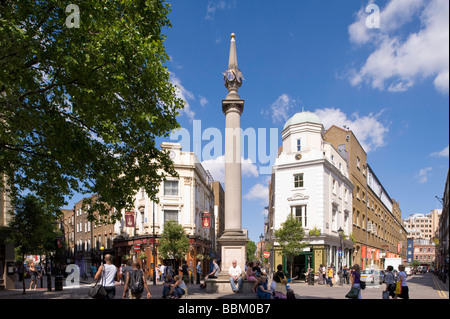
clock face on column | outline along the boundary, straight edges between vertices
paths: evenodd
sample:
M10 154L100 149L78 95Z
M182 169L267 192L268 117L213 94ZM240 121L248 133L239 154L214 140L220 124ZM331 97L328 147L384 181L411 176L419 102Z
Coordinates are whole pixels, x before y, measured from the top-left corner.
M235 77L234 72L231 71L233 70L227 70L225 73L225 78L229 81L233 81Z
M297 160L300 160L302 157L303 156L299 153L298 152L295 156L296 161Z

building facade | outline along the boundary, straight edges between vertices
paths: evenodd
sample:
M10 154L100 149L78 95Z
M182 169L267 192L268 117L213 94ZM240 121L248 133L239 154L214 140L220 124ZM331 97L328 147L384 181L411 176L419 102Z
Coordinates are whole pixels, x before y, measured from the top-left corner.
M13 210L9 193L7 190L7 180L4 174L0 174L0 247L0 290L14 289L14 267L13 267L15 259L14 252L14 245L8 242L7 241L7 232L8 224L11 218L10 212Z
M120 259L127 257L138 258L144 263L143 268L147 276L153 276L153 265L162 262L162 258L158 253L158 243L161 238L164 228L164 223L169 220L174 220L182 225L190 241L190 246L185 258L191 270L195 268L197 260L203 260L204 274L208 267L208 260L213 249L213 242L215 238L214 193L212 188L210 176L204 169L193 152L181 152L181 145L177 143L169 143L163 142L161 148L169 153L179 177L169 177L162 182L157 195L159 203L152 202L143 189L136 195L134 211L130 212L122 212L122 220L116 223L114 231L117 235L114 242L115 256ZM128 224L130 213L134 223Z
M296 114L286 122L282 132L283 144L273 167L269 193L269 217L267 223L267 228L271 233L265 237L271 239L270 243L274 250L274 256L273 265L281 264L292 267L294 276L303 276L309 267L317 271L321 264L338 266L341 261L343 266L353 264L351 259L353 243L350 239L352 228L352 196L353 186L348 176L348 171L345 159L340 152L329 143L324 142L324 129L317 116L310 112L302 112ZM300 221L305 232L304 242L309 246L299 255L295 257L293 265L287 265L288 261L283 257L277 240L273 235L274 231L280 228L282 224L291 213ZM345 236L341 239L338 232L340 228Z
M425 239L430 241L435 238L439 238L439 221L442 211L443 210L437 209L433 209L427 214L412 214L407 218L403 220L404 225L409 237L416 239Z
M439 219L439 245L437 251L437 255L436 259L438 270L446 269L448 276L449 262L449 208L449 193L450 189L449 180L449 175L448 173L444 189L442 203L443 206L442 213Z
M415 239L414 242L414 250L413 259L417 261L422 265L425 265L430 266L435 263L436 250L436 246L434 242L427 239Z
M369 166L366 153L357 138L351 130L341 128L333 125L325 132L324 139L343 153L346 158L349 172L349 177L354 186L353 193L353 205L352 210L353 222L352 233L355 241L353 255L354 262L360 264L362 269L371 268L379 268L384 269L384 258L402 258L406 261L407 234L402 222L399 203L390 197L382 184L375 174L373 169Z

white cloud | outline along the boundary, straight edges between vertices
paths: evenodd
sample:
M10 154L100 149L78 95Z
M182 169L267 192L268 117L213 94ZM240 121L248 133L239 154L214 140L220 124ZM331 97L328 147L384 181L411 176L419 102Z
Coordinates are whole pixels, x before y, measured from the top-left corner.
M449 146L447 146L447 147L440 151L431 153L431 156L442 157L449 157Z
M379 117L383 114L383 110L376 114L371 113L365 116L361 116L354 112L349 119L340 109L330 108L326 108L324 109L319 109L315 110L316 115L318 115L325 129L329 128L333 125L340 127L347 126L353 132L364 149L367 153L385 145L386 136L389 131L389 129L379 121Z
M418 171L420 172L415 176L418 180L419 183L426 183L428 180L429 174L431 173L432 169L432 167L427 167Z
M291 115L293 110L297 103L297 101L292 98L287 94L283 94L277 98L271 105L268 109L263 109L260 114L266 117L271 117L274 124L284 124L288 120Z
M210 102L206 99L206 98L201 95L199 95L200 106L201 105L203 107Z
M364 65L358 70L350 70L350 81L352 85L370 84L373 88L395 92L403 92L412 87L416 82L428 78L434 78L433 84L438 91L449 94L449 0L390 0L384 9L380 11L380 29L368 29L365 25L365 20L369 14L362 9L358 12L356 21L348 28L350 40L355 44L373 46L374 50L367 59ZM402 27L415 19L419 19L420 30L405 35L405 31Z
M268 186L260 183L258 183L253 186L250 190L244 197L245 199L250 200L261 200L264 202L268 202L269 198L269 190Z
M225 156L220 156L210 160L206 160L201 163L205 170L208 170L211 174L214 180L219 181L222 183L225 183ZM241 171L243 177L259 177L258 167L249 159L241 158Z
M193 93L188 90L181 84L181 80L173 73L171 71L170 76L170 80L172 84L176 86L177 90L176 91L177 98L179 98L185 101L185 105L183 110L181 110L181 113L184 113L190 120L191 121L194 119L195 113L191 108L190 103L189 105L189 100L195 100L195 97Z
M206 14L205 19L210 20L214 20L214 16L216 11L219 10L231 9L235 8L237 2L236 0L230 1L221 0L217 1L213 0L208 2L206 10Z

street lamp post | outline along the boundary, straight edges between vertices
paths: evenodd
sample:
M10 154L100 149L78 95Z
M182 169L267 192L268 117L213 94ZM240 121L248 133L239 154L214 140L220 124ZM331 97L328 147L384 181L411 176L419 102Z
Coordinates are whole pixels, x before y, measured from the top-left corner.
M338 231L339 237L340 246L339 257L339 281L341 286L343 285L342 278L342 265L343 247L343 234L344 232L341 227L340 227Z
M153 243L152 247L153 263L153 285L156 285L156 248L155 229L155 203L153 200Z
M262 268L263 260L263 255L262 248L263 250L262 244L264 237L262 233L259 237L260 241L260 254L261 262L261 266Z

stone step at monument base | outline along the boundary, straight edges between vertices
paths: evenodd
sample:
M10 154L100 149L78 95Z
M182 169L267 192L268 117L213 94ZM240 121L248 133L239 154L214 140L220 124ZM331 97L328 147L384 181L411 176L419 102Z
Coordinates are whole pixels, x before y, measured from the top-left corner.
M211 293L233 293L228 276L220 277L219 275L219 278L215 279L206 279L205 284L206 282L206 289L205 287L206 292ZM246 280L243 280L242 291L240 292L245 293L252 293L252 290L254 286L255 282L251 282ZM238 288L238 286L237 282L235 282L236 288Z

